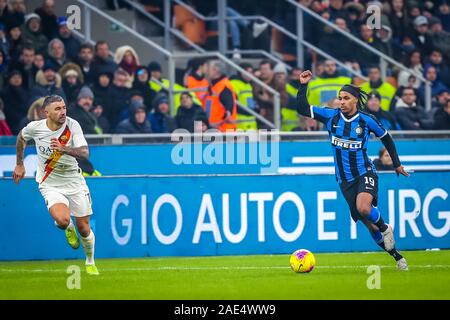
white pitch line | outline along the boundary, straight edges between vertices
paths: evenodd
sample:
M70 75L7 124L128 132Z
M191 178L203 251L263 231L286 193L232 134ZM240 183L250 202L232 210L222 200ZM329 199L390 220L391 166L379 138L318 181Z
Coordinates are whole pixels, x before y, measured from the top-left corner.
M207 267L174 267L168 266L166 267L153 267L131 268L101 268L101 271L170 271L174 271L178 270L183 271L212 270L259 270L282 269L289 269L289 266L229 266ZM44 273L47 272L51 273L56 272L60 273L67 271L64 269L8 269L2 268L0 272ZM347 266L344 265L340 266L316 266L315 269L354 269L367 268L374 265L367 265ZM420 269L437 268L445 269L450 268L450 265L410 265L409 267L414 269L415 268ZM382 268L396 268L396 265L376 265Z

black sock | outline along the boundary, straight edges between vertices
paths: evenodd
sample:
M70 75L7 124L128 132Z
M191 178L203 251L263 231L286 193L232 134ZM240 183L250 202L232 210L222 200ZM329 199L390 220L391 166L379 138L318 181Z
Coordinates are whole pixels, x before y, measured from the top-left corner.
M387 225L386 224L380 214L379 220L374 224L379 228L379 229L382 233L383 232L387 229Z
M387 252L396 260L394 261L397 261L403 258L403 257L395 248ZM384 244L384 240L383 242L377 244L382 248L382 249L386 251Z

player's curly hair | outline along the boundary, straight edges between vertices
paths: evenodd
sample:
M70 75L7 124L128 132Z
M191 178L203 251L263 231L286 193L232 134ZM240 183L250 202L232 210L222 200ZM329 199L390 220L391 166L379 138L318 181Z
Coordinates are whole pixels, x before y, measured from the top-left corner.
M344 85L341 89L340 91L344 91L349 93L354 96L357 100L357 106L358 110L363 110L366 108L368 99L368 94L359 87L354 85L348 84L350 85Z

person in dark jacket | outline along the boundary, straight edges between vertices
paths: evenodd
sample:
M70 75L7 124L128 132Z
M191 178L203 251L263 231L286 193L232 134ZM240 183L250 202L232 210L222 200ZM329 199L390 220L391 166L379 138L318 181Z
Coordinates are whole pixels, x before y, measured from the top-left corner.
M180 97L180 106L177 111L175 118L177 128L184 129L188 130L188 131L193 133L195 128L194 123L199 117L202 114L207 117L207 116L202 107L194 103L191 95L187 92L183 92Z
M62 88L67 97L67 101L69 105L75 103L76 103L79 91L83 87L84 83L84 76L81 70L78 65L70 62L61 67L58 73L59 73L62 79Z
M95 98L95 104L99 104L103 106L107 104L109 99L108 96L109 89L112 84L112 81L113 75L107 72L101 72L95 80L91 88L93 90Z
M444 107L437 110L435 114L434 115L434 124L433 129L436 130L450 130L450 99L449 99Z
M170 112L169 108L168 99L165 94L158 94L154 100L154 108L153 113L150 113L148 117L150 121L153 133L171 133L176 129L176 125L175 120L169 113Z
M67 25L67 17L58 17L57 22L58 20L58 38L63 42L65 49L67 59L72 60L77 57L80 50L81 44L79 40L73 36L71 29Z
M135 101L130 105L131 113L129 118L121 121L117 126L116 133L128 134L139 133L152 133L152 128L149 120L147 120L147 107L139 101Z
M156 92L150 88L149 80L150 80L148 71L145 66L139 66L135 73L133 85L132 89L140 92L144 99L144 104L149 108L146 112L151 112L152 104L153 100L156 96Z
M41 71L36 74L36 84L31 90L31 99L30 103L40 97L44 96L53 95L53 94L61 96L65 101L67 101L65 93L61 87L61 76L56 72L56 68L52 65L47 63Z
M375 159L373 163L375 166L377 171L387 171L391 170L394 171L393 162L386 148L384 147L379 150L379 158Z
M24 40L30 44L34 48L36 53L41 53L45 54L47 50L48 40L46 36L42 33L41 26L41 19L36 13L32 13L25 16L25 26L23 29L23 36Z
M397 122L393 114L385 111L381 109L381 95L377 91L373 91L368 95L367 107L366 111L371 114L375 116L387 130L400 130L400 127Z
M21 73L17 70L12 70L8 76L8 82L6 86L2 91L0 95L4 103L4 113L9 127L14 135L18 133L20 129L20 123L21 119L27 115L28 107L29 96L28 92L22 85L22 77Z
M125 86L128 80L128 74L122 69L117 69L114 75L113 83L108 90L107 102L103 105L104 109L104 113L110 123L113 130L117 125L121 119L120 118L121 114L129 107L131 90Z
M429 117L424 108L416 104L417 97L413 88L407 87L402 90L401 97L397 102L395 108L395 115L401 128L404 130L419 130L432 129L433 125L432 121Z
M100 73L107 72L113 74L118 69L118 65L114 62L110 56L109 47L108 43L104 41L98 41L95 45L95 56L93 61L91 64L91 69L90 71L93 79L97 78Z
M97 123L97 119L95 115L89 111L93 108L94 95L92 91L89 87L85 86L81 88L81 89L78 95L76 103L71 105L68 110L68 116L76 120L80 125L84 134L96 134L100 133Z
M54 39L57 35L58 26L57 21L57 17L55 11L55 5L54 0L44 0L41 7L37 8L34 12L39 15L41 19L42 23L42 33L49 39Z

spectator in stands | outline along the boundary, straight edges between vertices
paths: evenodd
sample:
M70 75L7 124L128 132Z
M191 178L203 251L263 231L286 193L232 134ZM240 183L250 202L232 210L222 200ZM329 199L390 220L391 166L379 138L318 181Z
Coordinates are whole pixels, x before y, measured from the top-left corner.
M400 41L408 32L408 16L404 0L393 0L391 3L391 11L388 16L392 29L393 33L393 37L395 41Z
M322 106L329 100L338 96L338 93L342 86L346 84L350 84L353 80L350 78L345 76L341 76L337 70L335 60L325 60L325 62L321 62L323 65L323 72L313 80L309 84L308 100L311 105Z
M392 113L385 111L381 109L381 97L379 93L374 91L369 94L367 104L367 112L372 115L376 117L387 130L401 130L395 119Z
M188 69L188 73L186 76L185 84L186 88L191 89L203 89L203 91L196 91L195 94L200 101L203 102L207 94L208 86L209 88L209 83L205 76L207 75L208 69L208 60L201 58L191 60L190 65Z
M84 77L82 72L78 65L70 62L64 65L59 71L59 73L62 79L62 88L66 94L68 105L76 103L80 91L84 83Z
M434 124L433 129L436 130L450 130L450 99L447 99L446 103L443 107L438 109L434 115Z
M68 62L66 58L66 51L63 43L60 39L56 38L52 40L51 40L48 45L48 62L52 64L56 69L56 71L60 71L59 70L64 64Z
M335 30L328 26L325 26L319 43L319 47L324 51L330 54L335 58L343 62L351 61L352 63L355 59L355 50L353 50L354 46L353 42L347 37L341 33ZM335 21L336 26L347 34L349 31L345 18L337 17Z
M111 128L110 124L108 120L104 115L103 117L103 106L99 104L95 104L93 108L92 107L92 112L95 116L97 119L98 126L104 134L107 133L111 133Z
M113 83L109 88L107 92L107 101L104 106L104 111L106 117L110 123L112 128L116 127L120 119L120 115L123 111L129 107L130 89L125 86L128 80L128 74L124 69L118 68L114 73Z
M151 124L152 132L157 133L169 133L173 132L176 128L176 123L174 118L170 114L168 97L163 93L159 93L155 98L153 104L153 112L148 115L149 120Z
M132 109L131 116L127 119L121 121L117 126L116 133L123 134L133 134L138 133L142 134L147 133L153 133L151 124L147 118L146 106L140 102L135 102L129 107Z
M273 116L273 95L265 89L254 82L253 87L253 95L255 100L261 116L272 122L274 121ZM272 62L268 60L262 60L259 65L259 77L261 81L268 85L272 87L274 86L274 73L273 68L274 66ZM258 122L258 128L263 129L267 128L265 124Z
M437 74L436 68L430 65L425 70L425 78L429 81L431 82L431 93L432 97L436 96L437 94L443 90L448 90L448 88L438 79ZM419 98L422 104L423 103L425 102L425 84L423 83L419 88L418 93L419 91Z
M7 75L8 69L8 61L6 60L6 56L3 50L1 48L0 50L0 90L2 90L4 86L4 82Z
M361 26L366 23L365 22L365 11L366 11L365 7L361 3L351 2L347 2L344 6L344 12L346 17L343 17L347 20L348 24L348 27L350 31L354 36L358 37L360 30Z
M439 49L434 49L431 53L429 57L429 62L425 64L425 69L428 69L429 66L433 66L436 70L438 79L443 82L445 86L450 87L450 69L446 63L444 62L442 53Z
M284 64L278 63L274 69L274 77L273 88L280 94L281 120L281 131L291 131L298 124L297 105L297 101L296 97L291 97L287 91L287 70Z
M36 13L32 13L25 16L25 26L23 29L23 36L24 40L30 44L35 50L35 52L45 54L48 45L48 41L46 37L41 30L41 18Z
M3 111L4 107L3 101L0 98L0 136L12 136L12 133L7 122L6 121L5 115Z
M437 16L443 24L442 23L443 28L446 32L450 32L450 5L448 1L449 0L442 0L439 5L438 9L438 13Z
M242 105L252 110L257 112L256 105L253 94L253 84L252 86L251 78L244 73L240 71L238 74L231 77L230 82L232 86L236 96L237 101ZM237 111L237 129L246 130L257 130L257 124L255 116L246 111L238 106ZM247 63L241 63L240 67L251 74L253 73L253 68L251 64Z
M7 28L7 37L9 44L9 55L10 59L14 61L18 60L21 54L21 50L22 48L25 44L24 40L22 36L22 31L20 27L20 25L12 25Z
M78 94L77 101L69 106L68 111L68 116L76 120L80 125L84 134L97 134L102 133L100 128L98 127L97 120L96 116L91 112L93 105L94 99L94 95L91 89L87 86L83 86Z
M15 135L19 132L20 128L19 127L21 119L27 114L28 106L29 95L27 90L22 86L23 82L21 73L17 70L12 70L8 76L8 80L7 84L0 94L2 100L4 104L4 111L7 123L13 134Z
M38 99L32 102L32 103L28 109L26 116L26 117L22 118L20 122L19 130L23 129L29 122L34 121L41 120L46 118L45 107L43 107L43 103L46 97L42 97Z
M428 115L425 111L423 107L417 105L416 102L417 98L415 92L413 88L404 88L402 91L401 98L397 102L395 108L395 115L401 128L404 130L417 130L432 129L433 124Z
M21 51L21 55L18 61L10 64L10 70L18 70L22 73L23 81L23 85L26 89L30 89L34 86L36 73L37 71L34 66L35 51L33 47L29 46L24 46Z
M41 19L42 23L42 32L49 40L57 37L58 33L58 28L57 17L55 11L55 5L54 0L44 0L41 7L37 8L34 12L39 15Z
M50 63L46 63L43 69L37 72L36 77L36 82L35 86L31 90L31 98L33 101L37 98L54 94L59 95L67 102L66 96L64 92L61 87L61 83L62 81L60 75L56 72L56 68Z
M1 22L0 25L0 50L2 50L4 52L5 56L5 61L10 59L9 54L9 42L7 38L6 33L5 27Z
M412 37L412 40L416 48L420 50L422 54L429 55L432 49L434 48L432 39L428 31L429 30L428 25L428 19L424 16L419 16L414 19L414 28L415 30Z
M377 91L380 95L382 99L381 102L381 108L385 111L389 111L391 102L393 98L396 91L395 87L389 83L381 79L381 69L377 66L372 66L369 70L369 81L362 84L361 89L367 92Z
M409 80L412 73L411 71L415 72L419 74L423 74L422 54L421 54L420 50L413 50L409 55L405 61L404 65L409 68L409 71L401 70L398 75L397 83L399 87L404 87L409 86ZM420 79L416 78L415 79L413 86L415 89L419 88L421 83Z
M373 165L374 164L377 171L387 171L394 170L392 158L390 156L386 148L382 147L379 151L379 157L373 161Z
M127 72L128 76L128 80L126 84L126 88L131 88L133 84L134 78L135 73L140 64L139 58L135 50L130 46L125 45L120 47L116 49L114 57L114 62L121 68Z
M372 65L379 64L379 57L365 48L360 48L356 53L356 59L363 70L364 74L367 74L367 69ZM360 27L360 32L359 36L361 40L372 47L377 48L376 44L380 41L374 34L374 30L370 28L367 24L362 24Z
M329 3L329 8L328 8L330 15L330 20L334 21L338 19L338 18L345 19L346 17L344 9L344 1L342 0L330 0Z
M441 19L434 17L430 19L430 23L431 37L434 48L438 50L445 55L445 59L450 62L450 32L444 30L442 24Z
M294 97L298 96L297 95L297 92L300 86L300 81L299 79L301 74L303 70L302 68L296 66L294 67L293 67L289 75L289 77L287 86L287 90L290 95Z
M381 19L381 28L375 32L375 36L380 40L376 42L375 47L377 49L386 55L390 57L394 57L394 54L392 40L392 29L389 22L388 18L386 16L382 16ZM397 57L400 55L396 55Z
M25 20L26 7L24 1L25 0L10 0L6 6L6 1L3 1L2 4L3 8L0 7L1 17L0 22L4 24L4 25L8 27L12 25L22 25Z
M86 43L81 45L77 56L74 60L79 65L83 72L83 73L86 83L93 83L98 79L93 76L92 71L92 65L94 58L94 49L91 44L87 44Z
M436 111L435 110L441 109L445 107L447 102L450 98L450 91L446 90L441 90L437 95L432 98L432 113Z
M146 67L144 66L140 66L136 69L136 73L135 75L132 89L138 91L142 95L144 100L143 102L146 106L148 108L147 112L151 112L152 104L153 100L156 95L155 91L151 89L149 82L150 77Z
M181 99L180 106L177 111L177 113L175 117L176 127L180 129L184 129L189 131L189 132L193 133L195 128L194 123L201 115L206 116L206 114L201 106L194 103L192 98L188 91L181 94Z
M69 60L73 60L77 57L80 50L81 45L80 41L76 38L74 36L71 29L67 25L67 17L58 17L57 21L58 23L58 38L63 42L65 49L66 55Z
M98 41L95 46L95 56L93 61L91 64L91 70L93 79L97 79L99 74L105 72L112 74L116 71L118 67L116 63L112 60L110 56L108 43L104 41Z
M99 104L106 108L109 101L108 95L110 91L110 87L112 83L113 75L107 72L102 72L104 73L100 73L98 77L95 81L92 86L92 89L94 93L96 104Z
M33 62L33 68L36 72L43 69L43 68L45 64L45 59L43 55L41 54L35 54L35 56Z

